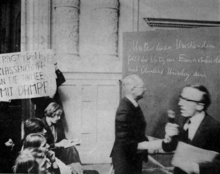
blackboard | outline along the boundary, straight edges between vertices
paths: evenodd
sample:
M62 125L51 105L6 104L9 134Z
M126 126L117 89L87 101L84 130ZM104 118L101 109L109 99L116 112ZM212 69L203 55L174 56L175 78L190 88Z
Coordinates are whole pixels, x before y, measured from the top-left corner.
M146 130L146 134L160 138L164 137L164 126L167 121L167 110L172 108L179 116L179 110L178 105L179 95L183 87L189 84L199 83L207 87L210 92L212 100L212 103L207 112L217 120L220 121L220 84L220 32L220 28L197 28L195 29L163 30L150 31L146 32L125 32L123 35L123 77L130 74L137 74L144 79L146 86L146 90L144 98L140 101L140 105L144 113L148 125Z

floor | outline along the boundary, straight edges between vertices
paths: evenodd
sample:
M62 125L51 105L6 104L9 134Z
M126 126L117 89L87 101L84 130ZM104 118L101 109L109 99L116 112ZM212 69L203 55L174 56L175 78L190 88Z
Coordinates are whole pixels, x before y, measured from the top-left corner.
M114 174L114 172L111 165L109 164L96 164L94 165L85 165L83 166L86 171L86 169L89 170L95 170L99 172L99 174ZM171 167L163 168L153 168L155 167L149 168L145 166L143 166L143 170L142 174L172 174L173 167L169 168Z
M150 156L148 161L147 163L143 163L143 170L142 174L172 174L173 167L169 167L171 166L170 162L172 157L172 155L168 155L160 154L158 155ZM89 170L95 170L99 172L99 174L114 174L111 164L89 164L91 165L86 164L88 165L83 165L83 168ZM157 161L164 165L157 165L159 164L154 161ZM153 161L152 159L153 157Z
M114 174L110 172L112 172L112 165L110 164L92 164L90 165L83 165L84 170L87 170L85 169L90 170L95 170L99 172L99 174Z

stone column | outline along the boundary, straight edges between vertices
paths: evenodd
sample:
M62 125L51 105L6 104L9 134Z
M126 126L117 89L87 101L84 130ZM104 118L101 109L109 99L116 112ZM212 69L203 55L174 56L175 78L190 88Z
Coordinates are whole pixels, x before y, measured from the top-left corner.
M55 45L56 52L58 56L59 57L67 57L71 56L71 58L78 58L79 38L79 0L55 0L54 8L55 8L54 14L55 18L55 27L54 25L55 31L55 38L56 36Z
M104 59L113 60L118 58L118 27L119 13L118 15L119 7L119 0L81 0L80 17L80 56L90 58L94 57Z
M38 1L34 0L22 0L21 21L21 51L39 50L42 49L51 49L51 14L51 0L42 0Z

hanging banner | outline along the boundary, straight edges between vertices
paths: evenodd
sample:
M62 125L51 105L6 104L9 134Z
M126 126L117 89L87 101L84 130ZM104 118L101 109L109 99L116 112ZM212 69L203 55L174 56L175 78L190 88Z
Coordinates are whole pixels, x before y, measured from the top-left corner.
M13 99L17 99L34 98L38 97L49 96L56 88L56 80L54 62L54 53L50 50L45 51L20 52L6 54L0 54L0 101L7 101Z

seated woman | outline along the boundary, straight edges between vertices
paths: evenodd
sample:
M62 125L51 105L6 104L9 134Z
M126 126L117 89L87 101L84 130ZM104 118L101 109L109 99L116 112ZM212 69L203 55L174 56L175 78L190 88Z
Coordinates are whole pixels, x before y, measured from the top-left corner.
M60 174L60 172L59 168L54 168L52 163L52 166L50 162L46 157L46 152L44 149L38 148L27 148L23 150L22 150L16 160L13 169L14 173L18 173L37 174Z
M62 107L58 104L54 102L51 102L47 107L44 112L45 117L42 120L44 124L46 131L45 136L50 147L55 148L54 150L57 157L58 158L67 165L70 166L77 171L78 171L78 174L82 174L82 168L80 159L79 154L77 150L74 146L73 144L71 147L71 144L69 140L67 140L63 129L62 122L60 122L61 116L63 115L63 111ZM84 170L83 174L98 174L98 172L94 170Z
M24 132L25 136L23 137L27 137L29 134L34 133L39 133L43 135L47 132L45 129L45 127L41 119L37 118L29 118L31 119L27 119L24 124ZM77 161L67 165L70 165L72 169L72 171L81 171L82 166L81 165L78 161L79 160L75 160ZM74 146L72 150L70 149L71 152L70 152L73 156L74 148L77 153L74 154L78 157L74 157L77 159L79 158L77 150L76 150ZM53 148L54 146L52 145L53 150L51 151L55 151L58 149ZM25 138L22 141L22 145L23 145ZM65 165L66 165L66 164L62 163Z
M63 113L63 110L61 106L54 102L51 102L47 107L44 112L45 116L42 120L44 124L46 131L45 136L47 140L47 143L51 146L49 147L54 147L55 149L56 156L67 165L71 164L72 163L81 163L78 151L77 150L74 146L66 147L65 146L70 143L69 142L66 138L63 128L62 123L60 120Z
M44 127L44 125L41 119L37 118L30 118L26 120L25 119L24 126L24 140L26 136L32 133L43 133L41 134L45 135L46 131Z
M66 166L64 163L57 158L55 157L55 153L53 151L49 150L49 146L46 141L45 137L40 133L33 133L28 135L27 135L24 141L23 148L23 149L30 148L39 148L43 149L44 147L46 154L47 158L51 160L49 161L55 161L55 165L56 163L59 167L61 172L61 174L65 174L80 173L80 172L74 170L73 172L71 168L71 167Z

